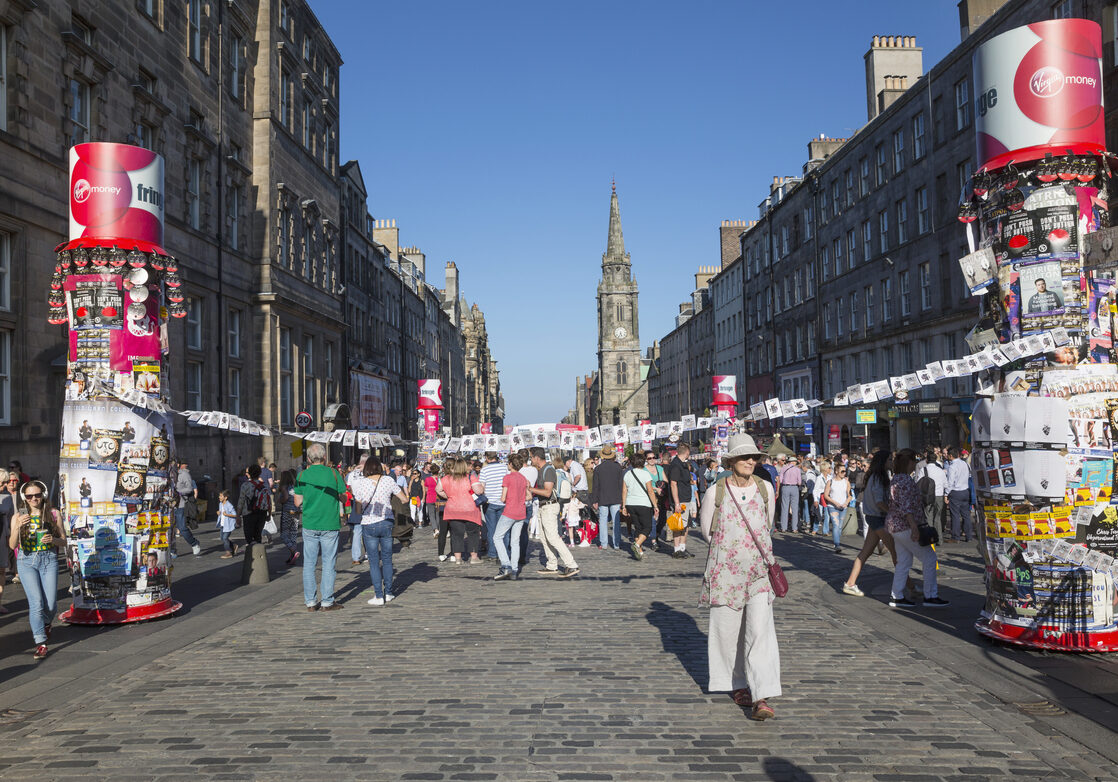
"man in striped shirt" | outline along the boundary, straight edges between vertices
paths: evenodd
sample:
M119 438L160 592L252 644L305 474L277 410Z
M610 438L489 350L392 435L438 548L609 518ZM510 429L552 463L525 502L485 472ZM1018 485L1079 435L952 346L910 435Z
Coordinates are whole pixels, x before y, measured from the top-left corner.
M480 471L479 480L484 486L484 492L487 498L487 502L483 509L485 521L485 530L487 546L486 555L489 559L497 559L496 550L494 543L494 535L497 524L504 509L504 504L501 500L502 482L508 471L506 465L499 461L496 452L488 451L485 455L485 464Z

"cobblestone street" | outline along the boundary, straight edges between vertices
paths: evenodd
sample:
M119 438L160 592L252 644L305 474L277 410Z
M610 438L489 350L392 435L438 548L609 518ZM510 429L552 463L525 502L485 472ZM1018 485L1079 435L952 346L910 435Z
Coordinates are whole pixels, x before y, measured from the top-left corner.
M705 546L695 541L696 558L681 562L660 554L636 563L621 553L576 549L583 575L567 583L531 573L519 582L492 583L493 568L437 563L431 538L422 533L414 546L396 557L398 600L383 609L366 606L367 570L345 569L338 580L344 611L308 614L302 605L298 568L277 577L270 585L215 599L260 605L208 633L202 623L217 621L223 611L194 612L159 623L188 640L94 686L74 679L41 702L28 695L65 660L66 650L115 636L128 645L131 629L58 628L59 651L20 678L19 697L2 696L5 752L0 767L4 779L203 779L644 780L701 779L931 780L938 779L1115 779L1115 763L1072 738L1079 723L1113 736L1114 678L1095 679L1097 697L1082 707L1096 721L1074 714L1071 702L1048 704L1062 714L1047 720L972 684L981 667L958 660L991 656L989 645L966 627L981 604L977 557L957 546L945 553L941 592L956 603L948 614L894 613L880 600L888 579L875 557L862 580L868 598L843 598L834 587L851 560L810 539L784 536L776 544L787 567L792 591L776 606L785 696L774 701L776 721L754 723L724 694L706 694L706 616L696 608ZM6 619L5 633L25 632L25 610ZM1085 672L1109 670L1096 658L1072 658ZM217 566L215 554L188 563ZM1014 657L1014 651L994 650L993 657Z

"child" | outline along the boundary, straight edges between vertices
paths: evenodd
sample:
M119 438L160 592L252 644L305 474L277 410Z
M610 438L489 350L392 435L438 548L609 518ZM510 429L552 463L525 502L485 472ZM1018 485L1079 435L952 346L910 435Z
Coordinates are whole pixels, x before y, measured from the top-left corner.
M221 532L221 540L226 552L220 557L224 560L235 556L237 548L236 544L230 541L230 536L237 526L237 515L233 505L229 500L229 493L226 489L219 493L219 507L217 525Z
M568 533L568 546L573 548L576 544L576 535L577 529L581 523L581 511L584 506L577 496L572 495L570 501L566 503L565 516L565 521Z

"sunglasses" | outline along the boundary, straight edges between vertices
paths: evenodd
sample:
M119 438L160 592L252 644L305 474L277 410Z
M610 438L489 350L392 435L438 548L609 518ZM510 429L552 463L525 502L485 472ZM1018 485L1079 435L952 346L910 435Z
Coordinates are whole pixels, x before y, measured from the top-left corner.
M5 481L8 483L18 483L20 479L16 478L12 478Z
M41 491L36 493L26 493L22 496L27 500L35 499L43 497Z

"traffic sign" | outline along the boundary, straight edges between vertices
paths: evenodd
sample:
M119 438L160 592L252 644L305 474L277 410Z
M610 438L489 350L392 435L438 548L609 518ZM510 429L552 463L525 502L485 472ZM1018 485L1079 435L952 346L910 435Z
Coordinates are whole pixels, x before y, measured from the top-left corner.
M295 425L301 429L309 429L313 423L313 418L308 412L302 411L295 416Z

